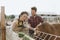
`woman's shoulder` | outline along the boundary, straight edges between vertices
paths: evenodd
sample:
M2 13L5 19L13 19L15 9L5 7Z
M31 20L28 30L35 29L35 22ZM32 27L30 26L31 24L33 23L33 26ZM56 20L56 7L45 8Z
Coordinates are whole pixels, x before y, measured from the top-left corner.
M14 23L18 23L18 19L17 19L12 22Z

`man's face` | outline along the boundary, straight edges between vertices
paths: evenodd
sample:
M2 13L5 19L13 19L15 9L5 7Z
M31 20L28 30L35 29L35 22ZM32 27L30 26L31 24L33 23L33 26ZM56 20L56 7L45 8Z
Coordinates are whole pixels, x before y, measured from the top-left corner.
M31 10L32 16L35 16L36 15L36 11L35 10Z

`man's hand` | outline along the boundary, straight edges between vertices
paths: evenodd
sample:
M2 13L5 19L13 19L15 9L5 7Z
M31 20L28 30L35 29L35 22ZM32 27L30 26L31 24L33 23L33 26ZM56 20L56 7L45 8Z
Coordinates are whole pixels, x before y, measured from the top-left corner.
M35 31L36 29L37 28L32 29Z
M36 27L40 26L42 23L39 23Z

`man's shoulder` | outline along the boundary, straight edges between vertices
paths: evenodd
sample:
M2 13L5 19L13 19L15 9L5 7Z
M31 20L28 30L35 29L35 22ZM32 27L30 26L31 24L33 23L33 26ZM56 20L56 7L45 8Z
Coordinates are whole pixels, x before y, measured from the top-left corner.
M37 15L36 17L40 18L42 17Z
M31 19L33 16L30 16Z
M41 16L36 15L37 18L41 18ZM30 16L30 19L34 17L32 16Z
M32 20L32 16L30 16L28 20Z

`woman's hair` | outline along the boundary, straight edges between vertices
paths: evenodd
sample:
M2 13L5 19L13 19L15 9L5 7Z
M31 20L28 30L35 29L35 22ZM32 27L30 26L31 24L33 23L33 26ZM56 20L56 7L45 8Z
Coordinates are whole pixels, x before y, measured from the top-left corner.
M24 11L25 12L21 12L21 15L20 13L19 18L23 15L25 14L28 15L28 12Z

